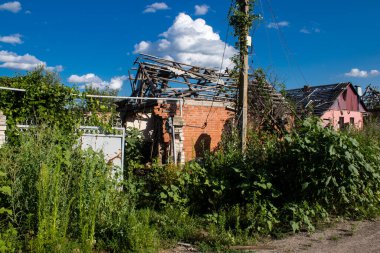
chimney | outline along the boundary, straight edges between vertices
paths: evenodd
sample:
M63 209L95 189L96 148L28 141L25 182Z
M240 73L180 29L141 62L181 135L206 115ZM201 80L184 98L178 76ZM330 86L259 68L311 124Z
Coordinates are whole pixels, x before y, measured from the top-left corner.
M362 87L358 85L355 85L355 88L360 98L361 96L362 98L363 94Z

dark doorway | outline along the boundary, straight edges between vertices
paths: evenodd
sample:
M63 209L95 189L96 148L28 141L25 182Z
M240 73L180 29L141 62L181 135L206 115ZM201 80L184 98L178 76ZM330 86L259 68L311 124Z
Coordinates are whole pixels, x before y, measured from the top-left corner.
M203 157L204 157L205 153L210 151L211 143L211 139L210 135L203 133L198 138L195 144L195 148L196 158Z

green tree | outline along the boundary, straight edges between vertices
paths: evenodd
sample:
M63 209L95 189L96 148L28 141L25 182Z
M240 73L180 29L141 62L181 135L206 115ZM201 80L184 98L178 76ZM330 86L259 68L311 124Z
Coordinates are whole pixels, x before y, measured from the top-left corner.
M37 125L41 124L56 125L68 131L72 131L79 119L79 110L72 110L78 105L75 94L79 94L77 90L63 85L56 74L40 68L30 72L23 76L9 77L4 77L0 78L0 86L23 89L26 92L5 90L0 90L0 108L7 117L8 132L8 136L11 140L13 135L17 135L14 128L18 124L30 124Z

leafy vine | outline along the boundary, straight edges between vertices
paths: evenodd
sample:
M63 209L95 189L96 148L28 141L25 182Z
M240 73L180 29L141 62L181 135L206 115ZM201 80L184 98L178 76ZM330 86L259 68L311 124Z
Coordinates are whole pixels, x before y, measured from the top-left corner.
M240 52L244 54L248 53L247 41L249 33L249 28L252 27L255 21L260 20L260 15L254 14L254 10L255 0L248 0L248 12L245 11L246 4L245 0L232 0L229 18L229 23L233 30L233 35L239 38L239 41L235 44L235 48ZM235 64L234 71L236 75L237 70L242 67L242 59L238 55L232 56L232 60Z

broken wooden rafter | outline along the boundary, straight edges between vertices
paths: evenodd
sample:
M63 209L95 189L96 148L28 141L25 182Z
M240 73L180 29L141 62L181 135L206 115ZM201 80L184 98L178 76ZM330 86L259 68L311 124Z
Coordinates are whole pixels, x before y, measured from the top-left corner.
M236 80L232 78L226 73L219 73L216 69L208 68L181 63L148 55L141 54L136 60L134 64L138 66L134 78L129 78L133 80L132 91L132 96L159 97L197 98L198 99L224 101L230 101L236 98L236 90L237 92Z

